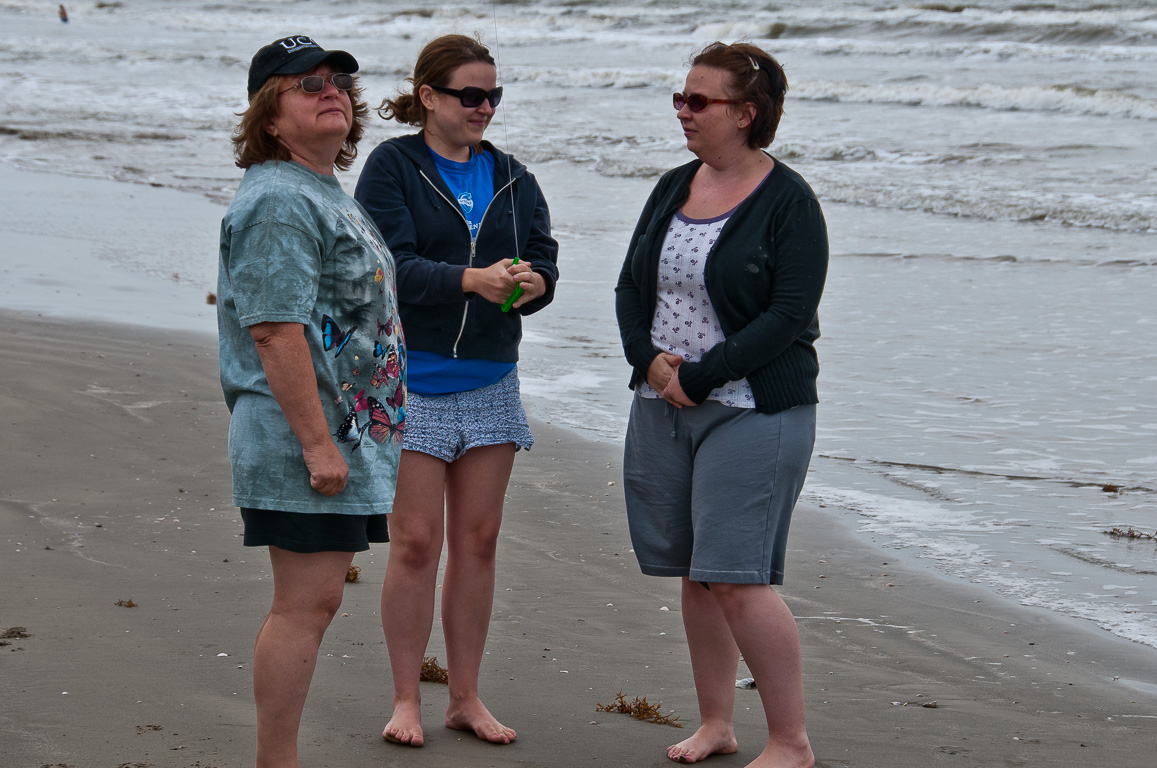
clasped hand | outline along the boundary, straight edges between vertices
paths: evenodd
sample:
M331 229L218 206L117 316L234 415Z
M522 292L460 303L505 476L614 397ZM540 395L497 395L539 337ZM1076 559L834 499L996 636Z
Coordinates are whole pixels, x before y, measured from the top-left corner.
M515 265L512 259L505 259L484 268L469 268L463 273L462 286L464 293L476 293L492 303L503 304L520 285L524 291L512 307L517 308L545 293L545 282L542 276L534 272L529 264L523 261Z
M665 401L678 408L695 406L696 404L687 397L680 384L678 374L678 368L684 361L682 356L661 352L650 363L647 374L647 383L660 394Z

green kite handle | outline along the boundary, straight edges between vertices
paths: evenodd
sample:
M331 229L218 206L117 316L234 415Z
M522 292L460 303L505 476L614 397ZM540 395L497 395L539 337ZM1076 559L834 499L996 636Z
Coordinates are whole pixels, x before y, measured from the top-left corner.
M523 293L523 288L521 282L504 303L500 307L502 312L508 312ZM517 256L515 256L511 264L518 264L519 260Z

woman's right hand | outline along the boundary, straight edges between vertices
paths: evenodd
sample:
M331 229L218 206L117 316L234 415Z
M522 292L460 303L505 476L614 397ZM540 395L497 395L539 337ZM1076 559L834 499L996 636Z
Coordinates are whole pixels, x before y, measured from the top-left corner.
M647 383L657 392L662 394L673 376L677 375L677 368L683 361L682 356L661 352L650 363L646 377ZM680 405L673 402L672 405Z
M464 271L462 279L462 288L464 293L477 293L488 301L498 304L504 303L514 291L519 282L509 273L509 268L513 263L513 259L505 259L484 268L468 268Z
M268 322L254 325L249 328L272 393L295 436L302 445L302 453L311 487L326 496L336 495L345 488L349 473L348 464L331 436L319 395L317 379L303 324Z
M303 457L310 476L310 486L324 496L335 496L345 489L349 473L349 467L339 448L333 441L321 442L316 448L303 448Z

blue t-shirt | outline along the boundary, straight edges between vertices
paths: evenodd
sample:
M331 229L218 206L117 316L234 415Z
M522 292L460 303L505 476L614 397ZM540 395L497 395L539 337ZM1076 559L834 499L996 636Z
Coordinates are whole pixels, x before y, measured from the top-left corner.
M494 158L489 152L472 152L470 160L463 163L450 160L441 156L431 148L430 153L442 178L450 189L469 225L471 238L476 238L484 214L494 196Z
M408 363L408 388L419 395L436 396L472 390L496 383L515 367L514 363L487 360L454 358L427 351L411 351ZM490 152L472 152L470 160L464 163L447 159L428 147L439 173L453 194L469 226L472 239L476 238L485 212L494 197L494 159Z
M425 396L437 396L474 390L496 383L516 367L516 363L480 359L454 358L429 351L409 350L407 362L407 390Z
M397 305L393 259L370 215L344 191L335 177L317 173L295 162L269 162L248 168L222 223L219 261L218 310L221 382L230 413L229 452L233 473L233 499L236 506L279 511L314 513L371 514L391 512L404 427L405 345ZM350 467L346 489L328 498L311 488L301 446L272 393L248 327L265 322L301 323L310 352L321 401L330 432Z

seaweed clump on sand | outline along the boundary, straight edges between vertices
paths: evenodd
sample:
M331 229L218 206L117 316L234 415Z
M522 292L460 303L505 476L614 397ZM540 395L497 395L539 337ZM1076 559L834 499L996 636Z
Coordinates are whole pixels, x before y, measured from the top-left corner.
M115 605L119 607L123 607L132 608L137 607L138 604L135 603L131 597L127 600L120 600L116 601Z
M1116 538L1122 538L1144 540L1157 540L1157 533L1148 533L1136 530L1131 527L1127 529L1123 529L1115 527L1111 529L1104 531L1105 534Z
M348 569L346 574L345 581L349 583L358 582L362 568L351 564Z
M678 721L678 716L668 716L661 713L661 701L658 705L649 703L644 696L641 700L637 695L631 702L627 701L621 689L616 696L615 701L608 705L596 704L596 711L610 712L625 714L642 721L672 726L678 728L684 727Z
M445 667L440 666L436 657L424 657L420 673L420 681L448 684L448 671Z

